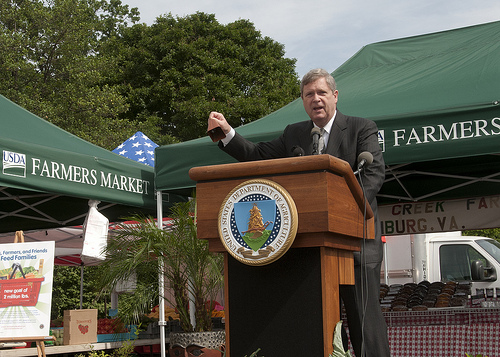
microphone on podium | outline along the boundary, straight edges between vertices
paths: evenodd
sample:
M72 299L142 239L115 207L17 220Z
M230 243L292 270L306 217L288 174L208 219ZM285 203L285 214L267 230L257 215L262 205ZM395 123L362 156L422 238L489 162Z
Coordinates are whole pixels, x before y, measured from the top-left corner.
M313 140L313 147L312 154L314 155L318 155L319 153L319 140L321 133L320 129L316 127L313 127L310 134Z
M373 161L373 155L369 152L365 151L361 153L360 153L358 157L357 162L358 162L357 169L354 173L356 175L360 173L364 167L370 165Z
M302 147L298 146L293 146L292 148L292 152L293 156L305 156L305 152L303 148L302 150Z

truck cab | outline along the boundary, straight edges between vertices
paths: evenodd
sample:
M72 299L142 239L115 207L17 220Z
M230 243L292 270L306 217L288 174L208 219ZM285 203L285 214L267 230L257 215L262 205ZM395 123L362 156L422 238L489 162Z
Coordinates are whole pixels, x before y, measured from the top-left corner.
M409 282L418 283L425 280L430 282L441 281L468 281L472 283L472 294L476 294L476 289L491 289L500 291L500 281L498 277L500 273L500 243L492 239L484 237L462 236L460 232L447 232L445 233L432 233L395 236L386 236L386 242L382 278L381 282L388 284L403 284Z
M484 289L500 287L497 274L500 273L500 243L492 239L484 237L466 236L446 236L432 235L428 238L429 254L429 279L433 281L472 281L473 295L476 289Z

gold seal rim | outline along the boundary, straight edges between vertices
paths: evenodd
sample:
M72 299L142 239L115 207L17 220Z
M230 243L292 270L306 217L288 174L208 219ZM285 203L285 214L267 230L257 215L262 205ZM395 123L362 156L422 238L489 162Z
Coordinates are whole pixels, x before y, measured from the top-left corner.
M269 264L279 259L286 253L293 243L297 234L298 222L298 212L294 200L287 190L277 183L267 179L252 179L241 183L232 189L226 196L219 209L218 220L218 229L219 237L226 251L235 259L247 265L256 266L261 266ZM260 259L245 259L232 250L228 246L223 238L221 223L221 219L223 215L224 209L230 197L237 191L243 187L255 184L262 184L270 186L278 192L283 197L289 208L291 221L290 225L290 229L285 242L281 248L279 248L277 252L266 258ZM234 241L234 238L231 234L231 237Z

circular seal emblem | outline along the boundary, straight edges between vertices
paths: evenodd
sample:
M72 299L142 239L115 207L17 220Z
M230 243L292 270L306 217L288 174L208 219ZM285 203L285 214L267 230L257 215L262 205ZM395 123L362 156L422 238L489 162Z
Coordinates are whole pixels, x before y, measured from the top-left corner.
M294 241L297 230L298 213L294 202L289 194L283 187L272 181L263 179L256 179L244 182L236 187L227 195L220 208L218 219L218 225L219 235L226 250L236 259L248 265L266 265L280 258L290 247Z

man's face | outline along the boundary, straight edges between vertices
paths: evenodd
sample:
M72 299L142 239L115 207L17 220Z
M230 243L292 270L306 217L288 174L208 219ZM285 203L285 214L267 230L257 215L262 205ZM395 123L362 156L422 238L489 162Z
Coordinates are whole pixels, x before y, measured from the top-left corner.
M321 128L324 127L333 116L335 112L338 99L338 92L337 90L333 92L326 82L326 78L319 78L319 79L304 86L302 96L304 108L313 122Z

